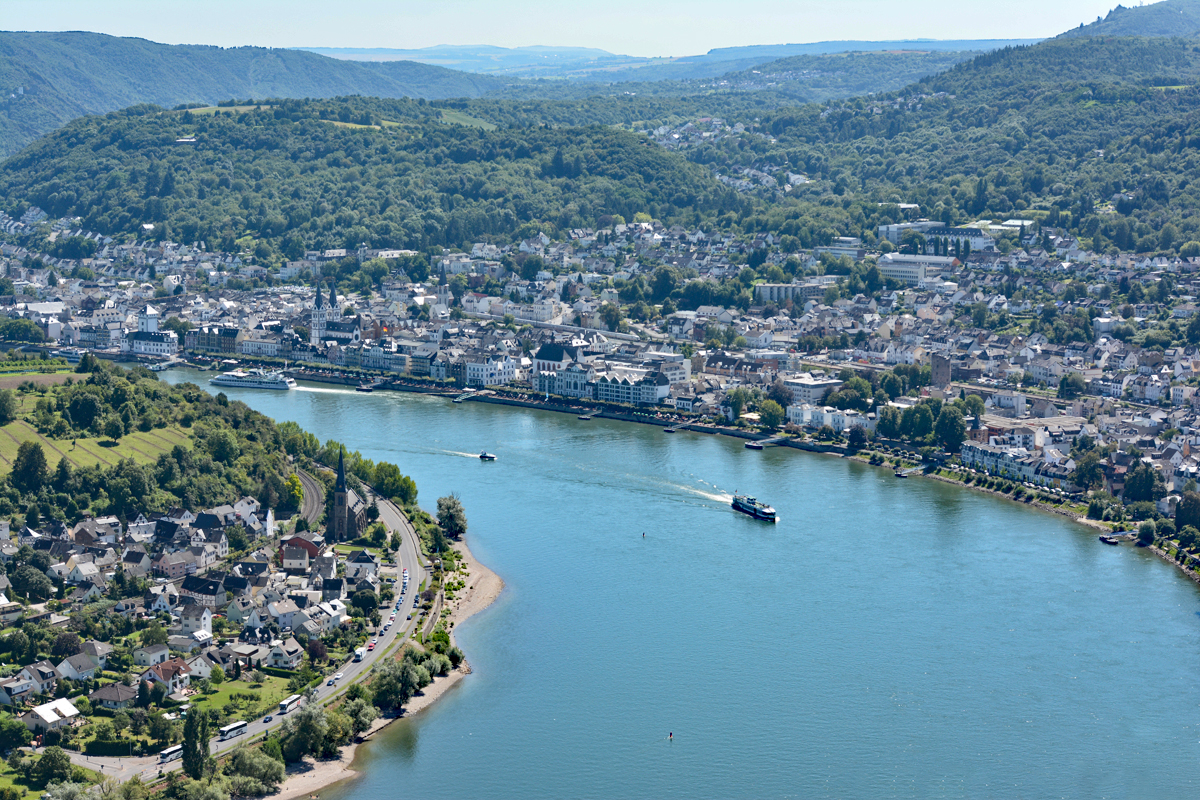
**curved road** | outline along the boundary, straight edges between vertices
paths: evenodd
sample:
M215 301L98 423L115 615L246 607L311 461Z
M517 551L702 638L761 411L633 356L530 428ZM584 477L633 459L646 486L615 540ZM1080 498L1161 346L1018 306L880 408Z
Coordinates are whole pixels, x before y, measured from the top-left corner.
M410 574L409 587L396 613L396 624L386 633L380 632L375 650L367 652L363 662L348 661L336 670L344 673L343 679L333 686L323 683L317 691L317 703L326 704L344 692L349 685L368 673L373 665L398 642L403 642L420 620L416 616L410 621L405 618L414 611L413 602L421 585L430 576L421 557L413 527L397 506L389 500L377 497L382 519L390 530L400 532L401 543L396 565L381 568L383 577L396 577L395 591L397 595L390 606L380 609L384 624L399 598L401 569L407 567ZM161 773L157 756L137 757L92 757L67 750L73 763L101 772L125 782L136 775L150 781ZM277 729L285 718L275 711L271 723L263 723L263 717L250 722L245 734L226 741L212 739L209 752L216 754L225 752L244 742L258 741L269 730ZM182 764L177 760L161 766L163 772L179 768ZM306 474L299 472L303 481Z

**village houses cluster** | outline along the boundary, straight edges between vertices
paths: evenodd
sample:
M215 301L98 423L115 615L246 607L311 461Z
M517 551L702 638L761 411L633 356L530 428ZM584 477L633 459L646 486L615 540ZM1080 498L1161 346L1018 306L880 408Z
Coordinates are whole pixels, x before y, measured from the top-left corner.
M21 664L9 677L0 679L0 704L12 707L30 729L39 734L80 723L80 712L70 700L92 686L86 696L93 708L126 709L136 702L141 683L177 703L186 703L192 682L208 678L218 666L225 674L263 668L298 670L306 653L299 641L321 639L349 621L348 598L361 590L380 591L380 559L363 549L339 557L321 532L309 531L289 534L276 541L272 512L264 512L254 498L247 498L197 513L175 508L161 514L141 514L124 525L116 517L86 518L74 526L54 521L39 530L0 531L0 562L7 564L26 546L50 557L49 575L64 587L64 599L51 611L43 604L18 603L8 578L0 575L0 619L5 625L41 623L62 631L74 630L73 615L86 612L89 604L113 599L109 589L120 572L122 586L145 579L146 593L118 600L109 611L136 623L168 619L166 644L148 644L132 650L132 664L111 665L112 643L82 640L79 652L62 658ZM246 546L241 554L231 553L230 537ZM221 622L222 634L214 638L214 620ZM74 691L64 694L64 678Z

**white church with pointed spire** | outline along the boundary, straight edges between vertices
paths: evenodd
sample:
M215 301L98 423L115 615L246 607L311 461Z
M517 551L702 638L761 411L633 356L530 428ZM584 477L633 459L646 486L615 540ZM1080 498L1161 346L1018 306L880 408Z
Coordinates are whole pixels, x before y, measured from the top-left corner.
M318 282L312 316L310 331L310 344L317 347L324 339L326 331L330 323L338 321L340 317L338 305L335 281L331 281L328 305L324 305L320 286Z

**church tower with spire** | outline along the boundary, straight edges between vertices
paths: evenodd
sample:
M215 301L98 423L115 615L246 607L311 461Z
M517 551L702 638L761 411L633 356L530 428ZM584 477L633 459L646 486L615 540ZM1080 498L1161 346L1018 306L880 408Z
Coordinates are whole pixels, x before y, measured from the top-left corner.
M348 486L344 460L344 451L340 451L336 480L333 492L333 502L327 528L329 539L336 542L342 542L357 538L364 532L366 524L366 505L353 489Z
M310 345L318 346L325 336L326 326L332 314L332 309L323 306L322 286L318 283L316 289L316 293L310 329ZM336 299L333 304L336 305Z

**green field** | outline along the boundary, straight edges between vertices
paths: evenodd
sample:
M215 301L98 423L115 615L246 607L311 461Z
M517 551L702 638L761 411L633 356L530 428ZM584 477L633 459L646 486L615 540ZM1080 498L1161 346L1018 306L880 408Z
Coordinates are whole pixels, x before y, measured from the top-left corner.
M196 694L189 698L194 707L231 711L233 718L251 721L267 714L276 714L279 702L289 695L287 679L273 676L266 676L262 684L250 683L244 679L236 680L228 678L211 694ZM231 696L236 693L244 695L248 694L256 696L254 700L240 698L236 700Z
M27 440L39 442L44 450L49 468L53 470L64 456L73 467L101 465L106 467L114 465L120 460L131 458L140 463L152 463L160 454L168 452L177 445L191 446L191 434L178 427L170 427L143 432L135 431L123 437L116 443L106 439L81 438L74 441L50 439L40 434L25 420L17 420L0 428L0 473L10 468L21 443Z
M253 110L273 108L269 105L240 105L238 106L213 106L189 109L191 114L210 115L219 112L236 112L241 113Z
M494 124L478 118L469 115L461 111L452 109L444 109L442 112L442 121L446 123L480 128L486 131L492 131L498 127Z

